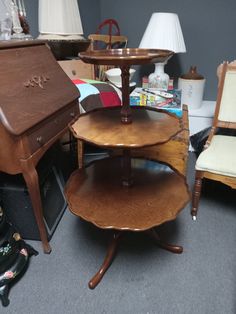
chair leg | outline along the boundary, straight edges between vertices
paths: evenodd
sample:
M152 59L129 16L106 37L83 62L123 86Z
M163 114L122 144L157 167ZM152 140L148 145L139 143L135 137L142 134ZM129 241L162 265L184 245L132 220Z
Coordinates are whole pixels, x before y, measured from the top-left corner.
M197 171L196 170L195 181L194 188L192 198L192 207L191 211L192 219L195 221L197 219L197 215L199 203L201 193L202 183L202 177L201 172Z

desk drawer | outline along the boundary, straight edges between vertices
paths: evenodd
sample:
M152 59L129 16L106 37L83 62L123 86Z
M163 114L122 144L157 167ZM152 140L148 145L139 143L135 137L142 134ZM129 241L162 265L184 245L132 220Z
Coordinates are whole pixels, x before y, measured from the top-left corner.
M32 154L44 145L64 129L79 113L79 107L77 103L69 108L56 114L52 117L49 118L45 121L44 121L35 128L28 135L28 143L30 151Z

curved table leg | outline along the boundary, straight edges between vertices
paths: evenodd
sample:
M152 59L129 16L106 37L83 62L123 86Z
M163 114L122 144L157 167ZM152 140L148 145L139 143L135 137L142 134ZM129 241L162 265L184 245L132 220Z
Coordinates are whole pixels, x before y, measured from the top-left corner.
M93 277L89 282L89 284L88 284L90 289L94 289L99 283L102 279L105 273L108 269L112 262L115 255L119 240L121 236L122 232L115 232L113 235L112 240L108 248L108 251L103 263L100 269Z
M40 239L41 239L44 252L45 253L49 254L51 252L51 248L48 242L46 229L45 226L43 219L43 215L41 198L40 191L39 183L38 174L35 168L31 163L26 161L27 162L21 162L22 168L22 174L26 183L29 193L31 200L34 213L38 227L40 235Z
M147 232L154 240L160 247L173 253L180 254L183 252L183 247L181 246L173 245L163 242L160 238L160 237L154 228L147 230Z

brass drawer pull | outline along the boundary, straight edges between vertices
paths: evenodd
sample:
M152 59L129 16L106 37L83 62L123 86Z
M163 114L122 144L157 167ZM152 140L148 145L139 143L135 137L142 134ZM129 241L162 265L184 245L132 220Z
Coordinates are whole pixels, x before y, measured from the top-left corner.
M38 136L36 139L36 140L39 144L43 144L43 137L42 136Z

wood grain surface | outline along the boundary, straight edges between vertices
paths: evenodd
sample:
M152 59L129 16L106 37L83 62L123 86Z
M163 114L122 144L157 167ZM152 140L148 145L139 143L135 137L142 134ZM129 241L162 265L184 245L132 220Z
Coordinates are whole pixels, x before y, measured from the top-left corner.
M104 65L120 65L118 66L127 65L137 65L149 63L153 63L164 62L168 60L174 53L168 50L153 49L131 48L124 48L122 49L117 49L95 50L87 51L79 53L79 57L85 62L88 63Z
M122 158L116 157L97 161L88 167L75 171L71 176L65 188L65 193L71 212L101 228L112 228L120 230L126 230L139 231L146 230L170 220L174 220L182 208L184 208L188 201L190 196L184 176L179 175L166 166L157 166L158 164L154 162L149 162L139 159L132 159L132 168L133 184L130 188L122 186L122 179L123 173L122 162Z
M120 107L114 108L100 108L88 113L81 115L77 121L70 127L75 137L81 140L89 142L102 147L124 147L131 148L148 146L166 142L181 131L182 127L179 119L171 114L155 109L144 107L132 107L131 112L133 118L133 122L129 124L122 124L120 118Z

